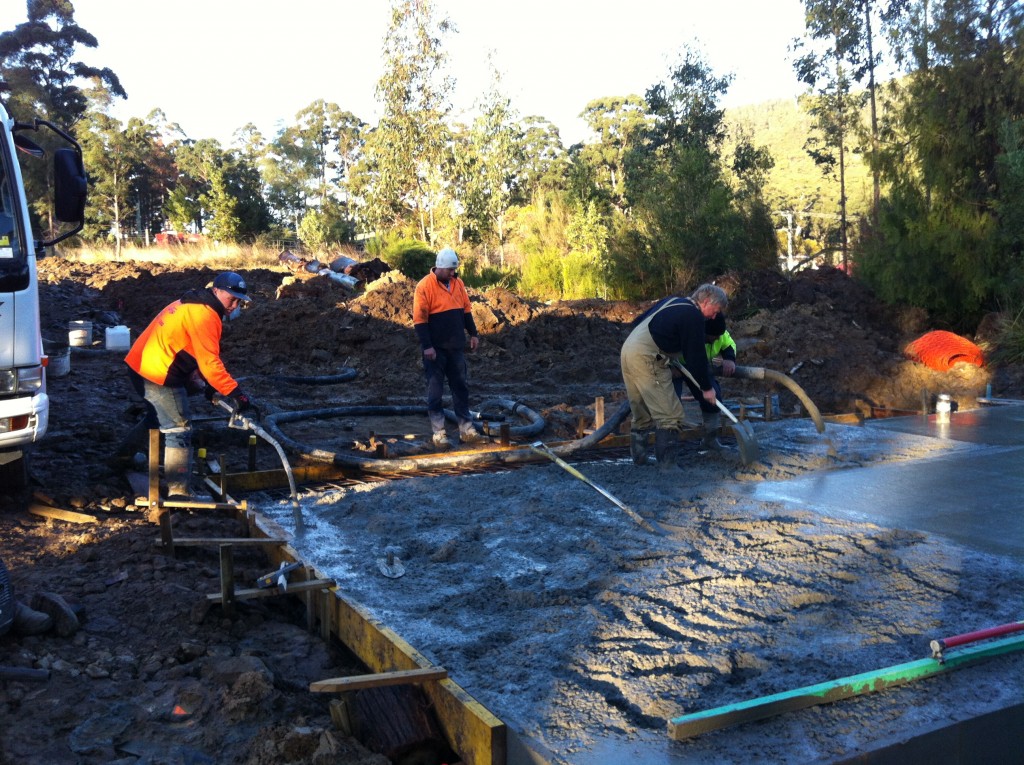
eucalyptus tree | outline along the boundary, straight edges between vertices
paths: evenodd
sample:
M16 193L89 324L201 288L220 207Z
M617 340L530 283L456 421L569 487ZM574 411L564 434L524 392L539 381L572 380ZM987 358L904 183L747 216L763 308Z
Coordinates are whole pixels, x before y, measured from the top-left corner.
M70 127L82 117L87 107L87 98L81 87L82 81L98 79L116 96L125 98L126 94L117 76L108 68L97 68L75 60L79 47L96 48L99 44L95 37L75 23L73 3L68 0L26 0L27 20L9 31L0 33L0 74L3 80L0 90L10 92L8 100L16 112L23 105L27 113L42 114L58 124Z
M613 255L613 270L621 276L616 286L620 294L636 296L653 290L662 293L688 289L697 281L734 268L743 268L754 255L759 262L772 256L763 251L771 226L763 215L750 215L738 202L726 174L722 152L726 129L719 99L726 93L732 77L718 77L696 52L685 49L678 64L671 68L666 78L645 91L649 127L625 156L626 195L631 207L628 228L616 227L615 238L622 244Z
M505 266L505 246L509 234L508 213L512 206L520 203L524 198L520 184L523 173L524 154L523 135L516 112L507 96L502 93L500 73L492 67L492 77L490 85L478 104L479 116L474 120L469 136L473 167L467 178L467 192L466 197L467 217L473 222L480 237L485 243L492 241L497 244L500 268Z
M90 189L87 211L87 231L95 236L108 235L113 239L116 257L120 257L124 238L132 234L146 233L161 225L163 217L162 207L175 176L175 170L170 152L162 145L158 132L154 126L138 118L131 118L126 126L102 111L88 111L79 126L78 135L83 151L83 159L89 175Z
M80 127L78 137L82 146L84 163L89 169L90 184L89 205L87 216L94 234L101 235L108 232L113 239L116 258L120 259L125 222L133 217L130 206L133 177L141 160L140 147L124 129L119 120L102 113L91 113Z
M433 0L393 0L390 25L384 40L383 59L384 71L375 89L382 113L377 126L367 136L363 157L354 169L351 187L362 203L361 214L373 228L398 228L416 221L422 239L430 241L429 220L444 188L443 166L450 138L444 121L451 110L450 99L455 80L447 73L444 37L456 30L451 21L438 10Z
M532 198L539 193L548 193L552 191L561 191L566 188L569 168L569 156L562 142L558 128L548 120L539 116L528 116L521 120L522 130L523 162L519 184L528 198Z
M202 139L193 143L185 143L177 149L176 160L181 172L197 183L198 201L203 215L200 225L202 231L218 241L235 242L250 240L269 230L272 222L269 209L261 193L261 180L257 167L243 155L223 149L218 141L211 139ZM179 197L172 197L172 201L177 202Z
M117 76L108 68L93 67L76 60L79 48L96 48L98 43L95 37L75 23L73 3L68 0L26 0L27 20L11 30L0 33L0 92L10 113L16 118L25 115L41 116L70 131L85 113L88 99L82 84L92 81L101 81L113 96L124 98L126 94ZM34 163L25 170L24 178L36 217L52 225L48 200L53 198L46 188L49 181L42 163Z
M596 141L583 145L579 157L592 165L596 172L594 180L620 212L625 212L628 207L626 195L625 172L626 157L633 148L644 139L651 127L651 119L644 99L636 95L597 98L588 103L580 115L596 137Z
M798 78L814 91L803 99L804 106L812 117L817 134L810 136L805 147L812 160L827 174L837 176L840 189L839 210L840 220L838 244L844 269L848 268L848 218L846 176L847 156L860 122L860 113L864 103L864 94L855 90L855 70L860 63L862 32L859 0L804 0L806 29L809 38L819 42L818 49L806 51L793 62ZM794 44L797 50L806 48L805 41L799 40Z

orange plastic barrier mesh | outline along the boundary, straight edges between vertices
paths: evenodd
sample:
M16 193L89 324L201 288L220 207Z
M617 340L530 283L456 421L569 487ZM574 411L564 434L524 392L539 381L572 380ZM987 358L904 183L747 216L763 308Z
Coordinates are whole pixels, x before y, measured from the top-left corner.
M984 366L984 356L982 350L968 339L947 331L937 330L926 333L906 346L904 353L910 358L938 371L947 371L960 362L980 367Z

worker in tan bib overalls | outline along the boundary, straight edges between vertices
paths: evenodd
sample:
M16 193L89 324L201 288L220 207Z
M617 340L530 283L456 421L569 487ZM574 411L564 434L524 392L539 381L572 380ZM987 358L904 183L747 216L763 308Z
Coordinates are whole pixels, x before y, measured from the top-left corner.
M623 377L632 413L631 454L635 465L647 464L647 436L651 429L655 429L655 455L661 469L675 468L679 445L679 435L684 423L683 406L674 389L668 360L681 356L686 359L686 367L697 381L703 400L715 407L716 397L710 365L705 350L705 320L713 318L727 307L728 297L720 287L709 284L699 286L689 298L670 297L658 302L636 320L635 326L623 345L620 356Z

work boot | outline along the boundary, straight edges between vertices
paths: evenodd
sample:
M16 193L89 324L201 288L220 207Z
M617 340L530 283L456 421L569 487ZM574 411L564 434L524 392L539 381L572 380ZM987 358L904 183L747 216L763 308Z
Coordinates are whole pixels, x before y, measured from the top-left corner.
M434 432L432 440L435 449L441 451L446 451L450 449L451 445L446 432L444 431Z
M16 635L27 636L37 635L47 632L53 625L53 618L46 613L34 610L20 601L16 600L12 628Z
M191 476L191 459L192 453L190 447L165 447L164 454L164 468L167 487L168 499L187 500L194 499L190 486Z
M459 437L461 443L468 444L482 443L487 439L480 433L479 433L471 424L460 430Z
M678 430L658 428L655 432L655 454L659 469L664 472L671 472L679 469L676 461L680 447Z
M77 632L80 626L78 617L74 610L60 595L48 592L35 592L32 597L30 603L32 609L50 617L58 635L62 637L69 637Z
M649 456L648 439L649 430L630 430L630 451L632 459L635 465L642 466L647 464Z
M718 437L720 432L721 422L719 412L702 412L704 434L700 446L700 450L720 452L728 452L732 450L721 442Z

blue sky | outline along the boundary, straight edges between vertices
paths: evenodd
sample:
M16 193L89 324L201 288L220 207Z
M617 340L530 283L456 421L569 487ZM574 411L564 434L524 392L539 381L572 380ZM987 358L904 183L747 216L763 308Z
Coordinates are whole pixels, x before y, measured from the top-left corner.
M255 3L248 0L135 0L125 3L108 0L73 0L78 23L98 39L99 47L80 56L89 63L116 71L130 97L114 111L119 118L144 117L157 106L192 138L214 137L228 144L235 129L251 121L269 138L312 101L322 98L373 124L379 116L373 90L381 74L380 49L388 24L390 3L385 0L289 0L283 3ZM565 145L584 139L587 131L578 116L588 101L602 96L638 94L665 76L685 44L702 51L716 74L736 76L724 105L731 106L796 95L800 90L789 60L788 45L802 33L802 3L798 0L627 0L518 0L513 4L460 0L436 0L459 29L446 44L450 69L456 80L455 111L469 111L489 84L488 54L502 74L504 90L521 116L539 114L559 126ZM0 28L9 29L25 20L24 2L8 0L0 5Z

